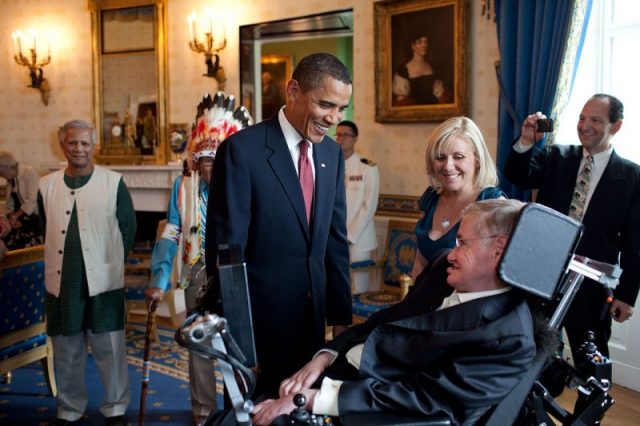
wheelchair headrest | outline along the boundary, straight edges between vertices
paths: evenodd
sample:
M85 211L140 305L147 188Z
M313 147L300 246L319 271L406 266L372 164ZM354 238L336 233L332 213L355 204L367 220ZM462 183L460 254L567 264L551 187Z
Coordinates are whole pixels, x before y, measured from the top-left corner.
M523 208L501 260L498 270L499 275L503 281L511 286L549 300L553 298L575 250L582 234L582 224L568 217L542 205L534 203L530 203Z

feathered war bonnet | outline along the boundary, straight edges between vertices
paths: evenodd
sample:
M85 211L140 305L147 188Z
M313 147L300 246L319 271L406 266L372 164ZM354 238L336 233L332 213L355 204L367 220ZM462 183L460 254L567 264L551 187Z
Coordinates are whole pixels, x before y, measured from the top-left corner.
M189 158L192 170L196 169L199 159L203 157L215 158L215 154L220 143L236 132L252 124L252 119L247 109L243 106L238 107L234 113L235 99L233 95L225 96L224 92L218 91L212 99L209 94L205 94L197 107L196 120L192 127L191 137L189 141L188 150L191 154Z

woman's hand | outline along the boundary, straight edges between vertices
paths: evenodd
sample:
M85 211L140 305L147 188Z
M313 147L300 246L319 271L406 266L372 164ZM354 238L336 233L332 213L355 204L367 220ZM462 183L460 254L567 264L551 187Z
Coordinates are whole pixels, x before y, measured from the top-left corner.
M296 393L309 388L332 362L334 358L334 355L328 352L321 352L301 369L289 378L281 382L279 391L279 395L281 398L291 394Z

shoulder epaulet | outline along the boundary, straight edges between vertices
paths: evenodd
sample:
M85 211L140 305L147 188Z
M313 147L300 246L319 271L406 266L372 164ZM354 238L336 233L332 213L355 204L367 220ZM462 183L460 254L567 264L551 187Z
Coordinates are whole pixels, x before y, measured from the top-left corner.
M361 162L370 166L376 166L376 163L370 160L365 158L361 158Z

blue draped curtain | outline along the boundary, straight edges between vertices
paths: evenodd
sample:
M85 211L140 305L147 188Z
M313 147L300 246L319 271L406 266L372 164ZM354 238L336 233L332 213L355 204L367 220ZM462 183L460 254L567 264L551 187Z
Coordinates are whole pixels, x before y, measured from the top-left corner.
M562 90L570 90L574 75L573 70L578 61L591 6L591 0L496 0L495 4L498 39L501 59L496 68L500 89L498 125L497 165L501 175L500 186L509 197L525 200L530 200L530 192L521 190L510 183L502 174L506 160L514 142L520 136L521 124L528 114L538 111L550 115L557 95L561 72L569 62L573 69L568 71L569 84L561 84ZM582 7L582 15L574 13L578 7ZM573 37L575 30L577 26L579 33L579 37ZM559 113L556 107L553 112Z

